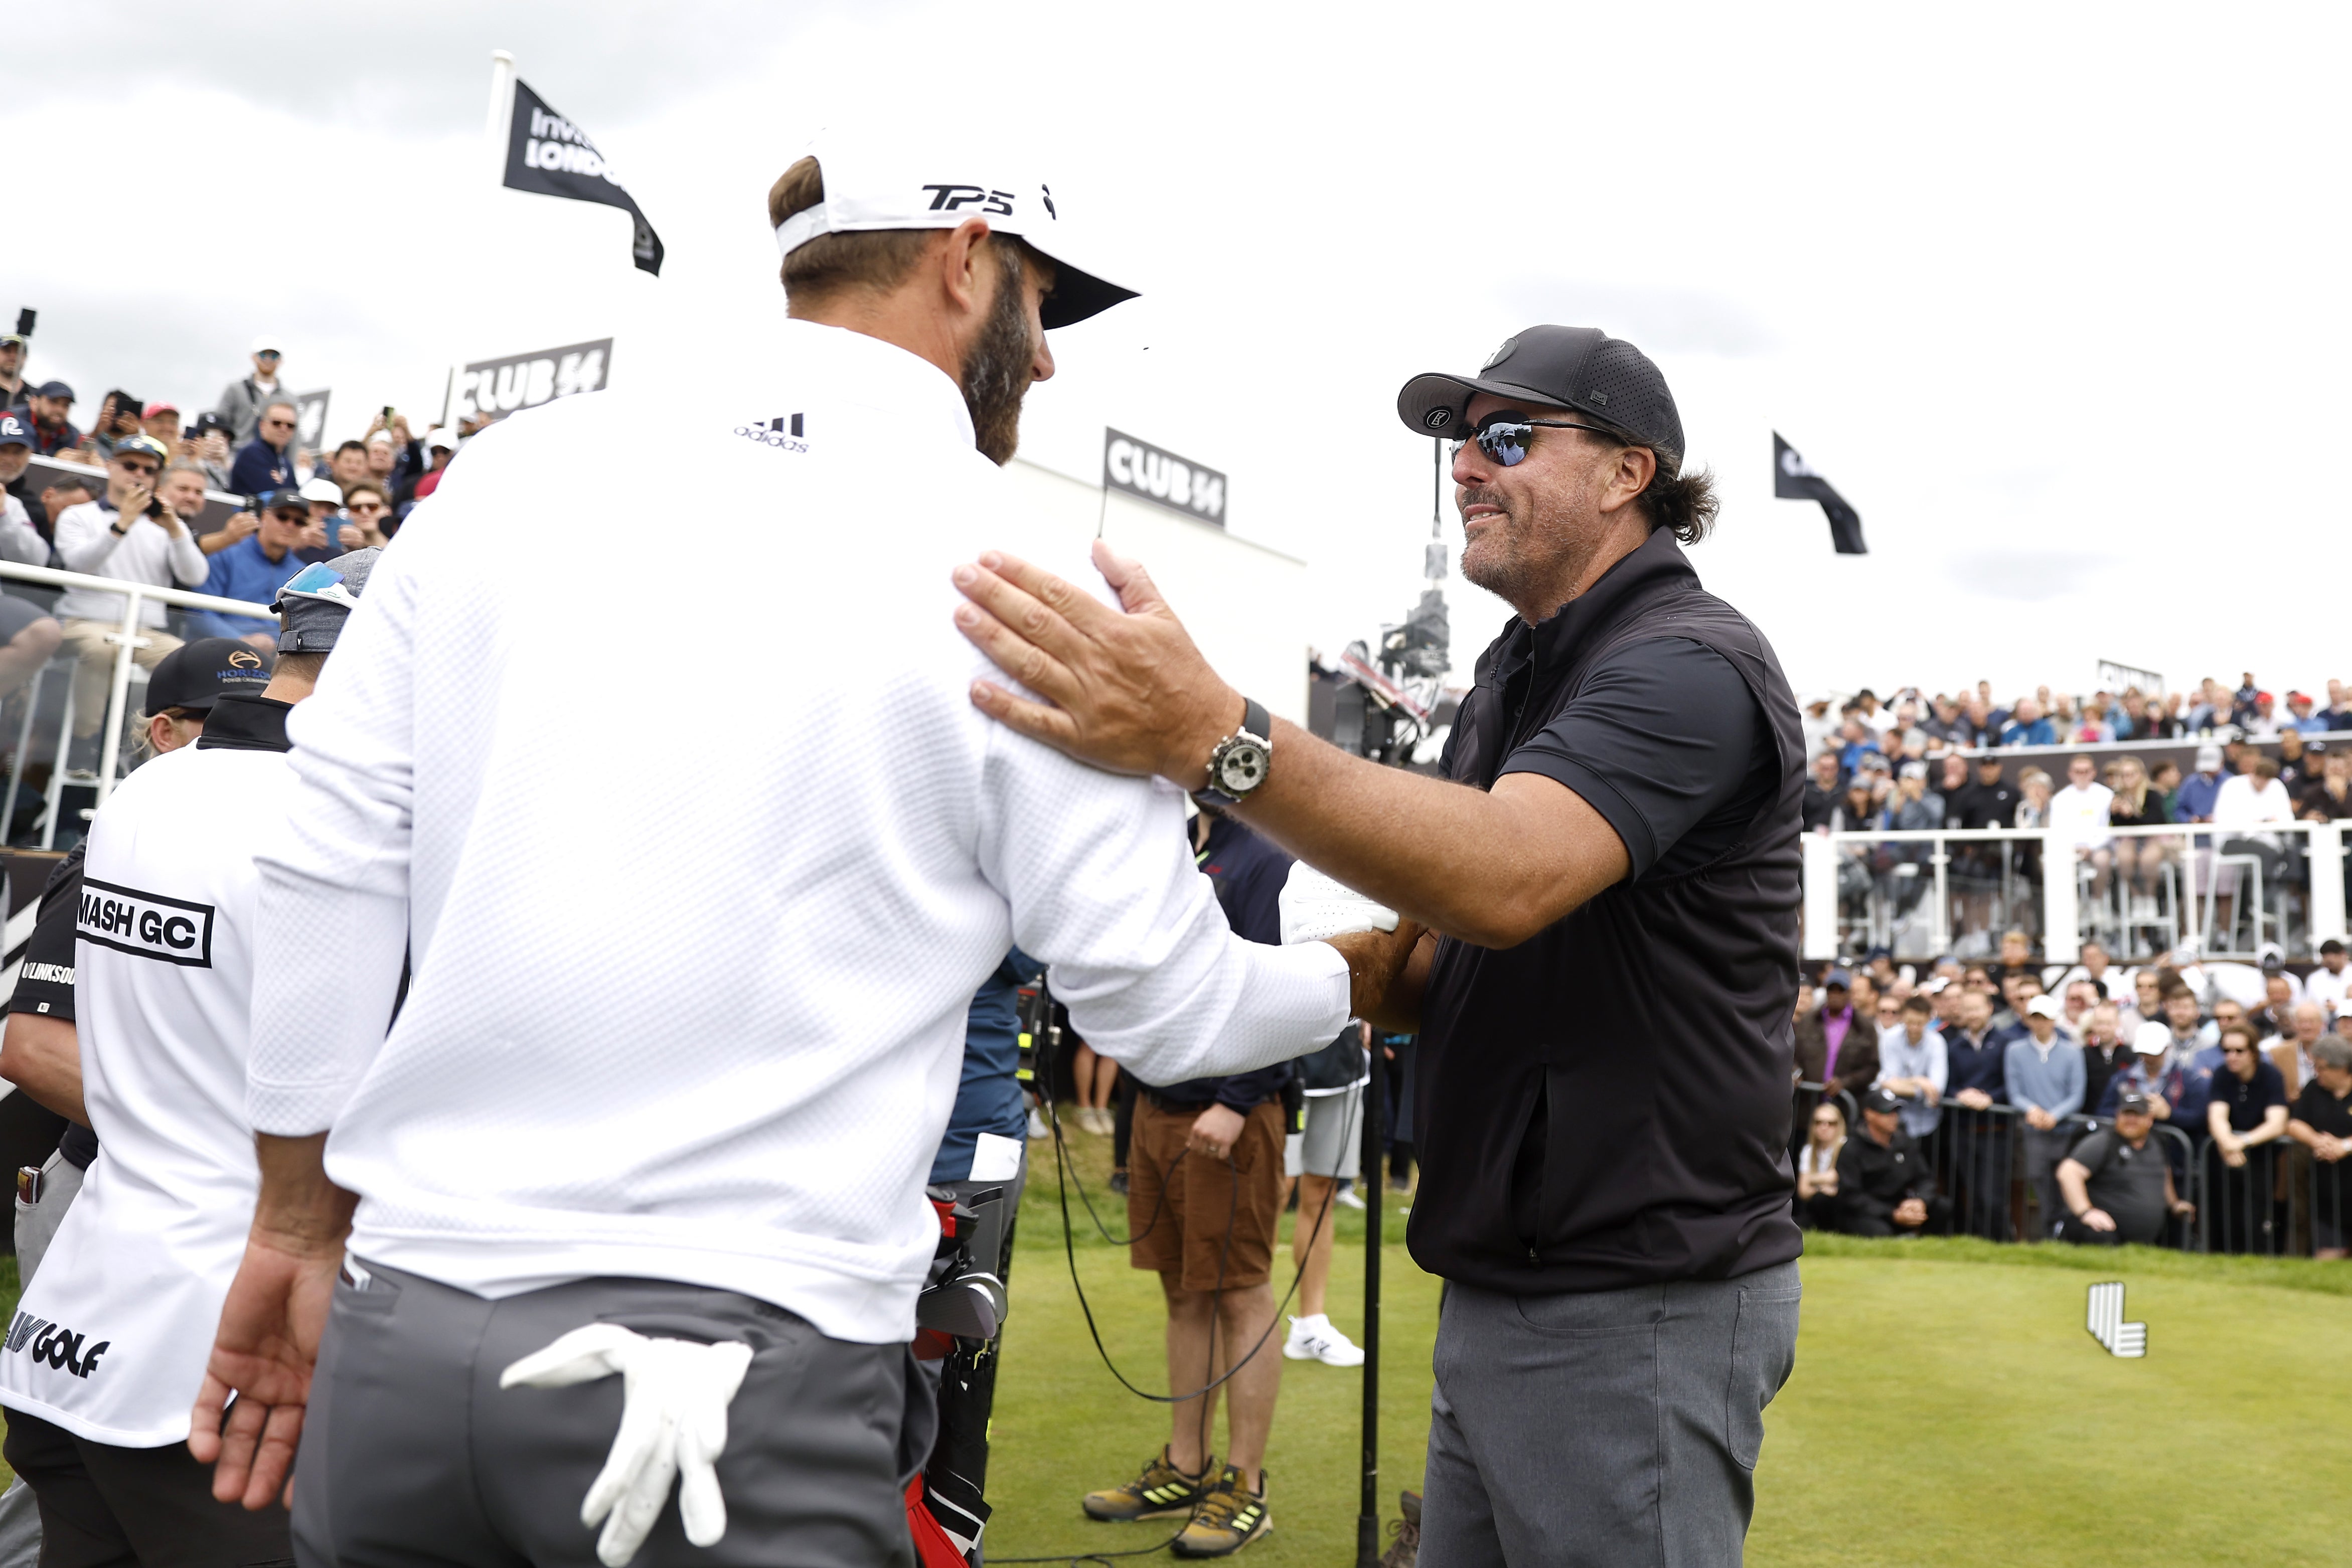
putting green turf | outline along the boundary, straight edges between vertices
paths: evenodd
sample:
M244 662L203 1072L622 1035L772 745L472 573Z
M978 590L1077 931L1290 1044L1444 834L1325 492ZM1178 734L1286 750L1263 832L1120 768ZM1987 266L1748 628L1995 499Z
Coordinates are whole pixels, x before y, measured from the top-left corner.
M1761 1568L1958 1564L1967 1568L2352 1561L2352 1518L2333 1504L2326 1464L2352 1419L2352 1265L2190 1258L2129 1248L2121 1255L1962 1242L1870 1243L1818 1238L1803 1265L1806 1295L1796 1374L1769 1411L1748 1562ZM1166 1412L1121 1391L1097 1358L1066 1271L1049 1155L1024 1199L994 1428L990 1560L1150 1548L1181 1521L1101 1526L1081 1517L1079 1494L1128 1478L1165 1436ZM1287 1362L1268 1462L1275 1532L1243 1553L1260 1568L1353 1562L1360 1374ZM1385 1270L1381 1452L1383 1519L1394 1518L1397 1489L1420 1484L1438 1287L1411 1265L1391 1208ZM1077 1268L1114 1361L1142 1388L1165 1392L1157 1283L1093 1234L1074 1196ZM2126 1316L2149 1323L2147 1359L2116 1361L2084 1332L2085 1286L2105 1278L2126 1282ZM1363 1216L1343 1211L1331 1297L1335 1321L1352 1334L1360 1329ZM1089 1188L1098 1193L1106 1141L1070 1132Z

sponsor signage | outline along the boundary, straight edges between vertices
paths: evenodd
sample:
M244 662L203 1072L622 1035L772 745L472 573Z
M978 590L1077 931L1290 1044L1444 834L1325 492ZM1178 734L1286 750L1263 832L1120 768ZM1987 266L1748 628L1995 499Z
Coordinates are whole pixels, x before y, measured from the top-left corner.
M1227 480L1223 474L1107 426L1104 454L1104 486L1220 527L1224 527Z
M2097 666L2097 679L2102 688L2118 693L2136 686L2142 693L2152 696L2165 694L2166 689L2161 672L2137 668L2111 661L2100 660Z
M78 911L77 934L79 938L128 953L187 966L210 967L215 910L211 906L172 898L84 877Z
M331 395L330 390L323 390L292 395L291 399L297 413L298 440L300 445L315 453L320 448Z
M482 414L499 419L519 409L540 405L559 397L599 390L605 385L614 340L607 338L467 364L455 372L447 422L453 425Z

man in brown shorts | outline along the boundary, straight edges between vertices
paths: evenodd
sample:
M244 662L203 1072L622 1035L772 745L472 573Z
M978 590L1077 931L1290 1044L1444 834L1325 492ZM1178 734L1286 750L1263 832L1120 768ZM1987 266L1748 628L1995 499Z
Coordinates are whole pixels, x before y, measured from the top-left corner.
M1270 1274L1285 1188L1283 1091L1293 1068L1288 1062L1246 1074L1141 1089L1134 1111L1128 1200L1131 1265L1160 1274L1169 1311L1168 1363L1171 1394L1201 1390L1244 1355L1248 1358L1220 1388L1171 1405L1171 1441L1130 1482L1086 1495L1081 1506L1092 1519L1118 1520L1191 1515L1171 1549L1183 1558L1229 1555L1271 1528L1263 1462L1279 1389L1282 1358L1270 1336L1276 1310ZM1233 931L1248 941L1280 943L1278 897L1293 858L1234 820L1205 807L1194 825L1196 858L1213 883ZM1221 1469L1208 1449L1219 1393L1228 1394L1229 1452Z

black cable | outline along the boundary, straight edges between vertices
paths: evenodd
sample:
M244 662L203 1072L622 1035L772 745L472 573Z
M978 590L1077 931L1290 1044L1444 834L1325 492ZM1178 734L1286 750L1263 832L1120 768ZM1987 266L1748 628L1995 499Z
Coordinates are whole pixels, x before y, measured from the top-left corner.
M1154 1394L1138 1387L1121 1373L1108 1355L1076 1268L1074 1236L1067 1205L1069 1176L1057 1103L1053 1097L1050 1066L1041 1061L1039 1078L1046 1089L1040 1096L1053 1136L1056 1159L1057 1196L1064 1227L1066 1268L1098 1356L1114 1378L1129 1392L1150 1402L1173 1405L1202 1398L1200 1450L1207 1458L1208 1394L1229 1381L1262 1350L1302 1283L1307 1258L1301 1257L1289 1287L1255 1344L1221 1376L1213 1374L1218 1315L1213 1303L1221 1295L1237 1212L1239 1178L1229 1152L1224 1162L1234 1177L1230 1188L1228 1226L1221 1254L1217 1285L1213 1296L1210 1322L1209 1363L1203 1373L1212 1379L1192 1394L1181 1396ZM1150 1546L1115 1552L1086 1552L1023 1558L990 1557L989 1562L1004 1564L1080 1563L1155 1553L1168 1549L1183 1533L1181 1526L1174 1534ZM1306 1252L1311 1256L1315 1238L1328 1217L1340 1179L1335 1175L1318 1214ZM1160 1174L1161 1188L1150 1225L1156 1226L1168 1187L1168 1179L1190 1152L1188 1147ZM1351 1146L1359 1100L1350 1100L1340 1142L1343 1150ZM1106 1241L1114 1242L1086 1195L1082 1181L1078 1184L1082 1203ZM1381 1238L1372 1236L1367 1245L1380 1246Z

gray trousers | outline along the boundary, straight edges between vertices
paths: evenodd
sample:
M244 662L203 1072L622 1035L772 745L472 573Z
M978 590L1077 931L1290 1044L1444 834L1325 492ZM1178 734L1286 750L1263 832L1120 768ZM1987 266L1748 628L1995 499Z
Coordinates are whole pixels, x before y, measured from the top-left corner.
M2079 1125L2063 1124L2050 1131L2022 1127L2022 1155L2030 1191L2037 1207L2037 1218L2028 1234L2038 1239L2050 1237L2069 1214L2055 1178L2055 1171L2084 1131Z
M903 1490L930 1446L929 1404L910 1413L907 1347L834 1342L783 1309L729 1292L659 1280L588 1279L494 1301L393 1269L375 1268L368 1289L337 1285L297 1459L293 1526L297 1563L307 1568L595 1568L594 1532L580 1522L580 1505L608 1452L621 1416L623 1387L618 1375L563 1389L499 1388L504 1367L589 1321L613 1321L651 1335L751 1343L755 1356L729 1413L729 1442L717 1468L727 1512L727 1533L709 1549L686 1542L673 1496L631 1567L792 1563L808 1568L913 1568Z
M1515 1296L1447 1283L1434 1354L1435 1382L1423 1516L1421 1561L1449 1568L1734 1568L1741 1560L1763 1430L1761 1414L1792 1370L1801 1289L1794 1261L1726 1281L1679 1281L1603 1292Z

